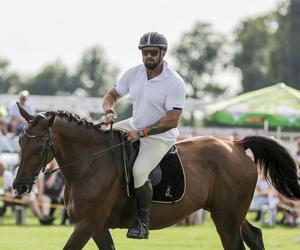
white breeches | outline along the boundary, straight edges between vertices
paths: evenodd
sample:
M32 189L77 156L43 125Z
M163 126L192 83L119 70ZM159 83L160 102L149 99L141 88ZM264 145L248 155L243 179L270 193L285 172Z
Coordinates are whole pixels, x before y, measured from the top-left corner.
M148 177L151 172L159 163L164 156L170 149L174 145L175 141L165 141L161 139L148 137L143 137L145 138L140 138L140 144L139 153L137 157L133 167L134 187L137 188L141 187L148 179ZM125 131L135 130L131 125L128 119L115 123L113 126L114 129Z

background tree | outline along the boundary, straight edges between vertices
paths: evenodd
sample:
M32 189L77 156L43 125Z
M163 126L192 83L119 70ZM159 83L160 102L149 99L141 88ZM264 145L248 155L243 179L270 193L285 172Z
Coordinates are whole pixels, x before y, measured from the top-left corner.
M113 85L116 80L118 69L111 66L105 56L105 53L103 49L99 47L93 47L84 52L75 73L71 74L66 66L59 60L53 63L51 63L43 67L39 72L28 79L22 81L25 82L21 84L18 75L9 72L8 68L9 64L8 60L0 59L0 92L6 93L9 91L12 93L16 93L21 89L27 88L31 94L38 95L71 95L71 94L83 96L103 96L106 91Z
M197 21L190 30L182 34L178 43L171 52L175 61L177 71L184 79L186 83L188 96L194 98L200 98L208 94L215 96L222 93L226 90L218 84L214 78L214 76L218 70L223 67L222 59L220 53L225 40L223 36L215 32L210 24Z
M25 86L31 94L40 95L55 95L61 93L59 92L70 93L74 88L72 88L67 68L59 61L55 62L56 63L46 65L39 73L27 81Z
M271 63L271 54L274 48L274 26L276 26L276 21L273 14L267 14L267 15L259 17L247 19L241 22L235 32L235 39L236 51L233 58L233 64L241 70L242 76L242 86L244 92L255 90L266 86L274 84L275 79L273 75L270 71Z
M276 47L273 51L271 56L272 62L272 73L280 82L284 82L291 86L295 88L300 89L300 57L299 58L300 50L300 0L291 0L283 3L280 7L277 13L278 27L277 31L275 35L276 43Z
M1 94L14 93L18 90L18 86L20 86L21 82L20 78L17 74L10 71L9 68L10 64L8 60L1 58L0 59L0 92Z
M99 96L103 96L106 91L113 86L116 80L116 77L119 71L117 68L111 66L106 58L104 50L101 48L96 46L87 50L84 52L75 75L75 79L79 82L79 86L86 91L87 95L95 97Z
M234 65L240 69L242 74L242 81L243 91L250 91L265 87L280 82L284 82L293 87L300 89L300 60L299 56L300 50L300 0L292 0L288 1L281 1L277 9L263 16L247 19L242 22L235 31L236 39L236 44L237 50L234 56Z

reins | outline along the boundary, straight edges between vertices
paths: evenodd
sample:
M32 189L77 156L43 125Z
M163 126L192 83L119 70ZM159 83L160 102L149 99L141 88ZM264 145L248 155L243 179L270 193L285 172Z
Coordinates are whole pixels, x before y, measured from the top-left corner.
M46 176L49 175L57 171L65 168L69 166L82 161L86 161L91 159L96 156L104 153L110 150L125 144L129 141L123 141L123 142L116 144L112 146L101 151L95 153L86 158L80 159L70 162L51 171L43 174Z
M43 134L44 135L33 135L29 134L26 130L26 127L24 127L23 132L24 135L29 138L37 138L48 137L47 144L43 154L42 159L39 164L43 164L42 172L43 172L45 176L46 176L50 175L59 170L65 169L66 168L79 162L86 161L91 159L106 152L118 147L122 145L124 145L129 141L123 141L120 143L113 145L113 123L111 123L110 128L111 146L101 151L96 152L92 154L86 158L76 160L65 164L51 171L44 173L44 172L46 165L46 161L48 154L48 150L51 149L55 159L55 152L53 146L53 145L50 134L51 130L51 126L48 127L48 131L47 135ZM106 124L103 122L98 124L96 125L99 126ZM37 175L34 180L40 177L39 176L39 175Z

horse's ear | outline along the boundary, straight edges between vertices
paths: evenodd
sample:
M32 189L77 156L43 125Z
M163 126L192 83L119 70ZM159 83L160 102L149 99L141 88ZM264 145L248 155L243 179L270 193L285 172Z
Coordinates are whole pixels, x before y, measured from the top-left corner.
M56 115L54 114L56 113L52 114L50 118L48 123L48 127L51 127L53 124L55 120Z
M22 106L20 106L19 102L16 102L17 105L20 113L24 119L28 122L30 122L33 118L33 116L28 113Z

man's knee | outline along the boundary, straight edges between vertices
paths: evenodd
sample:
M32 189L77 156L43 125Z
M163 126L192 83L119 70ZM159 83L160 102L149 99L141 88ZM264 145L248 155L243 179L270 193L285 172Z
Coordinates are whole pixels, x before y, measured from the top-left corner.
M134 183L134 187L137 188L143 185L148 179L148 177L149 173L144 169L140 167L134 167L133 170Z
M140 178L146 176L147 178L147 172L145 171L146 170L140 167L134 167L133 170L133 175L134 179Z

